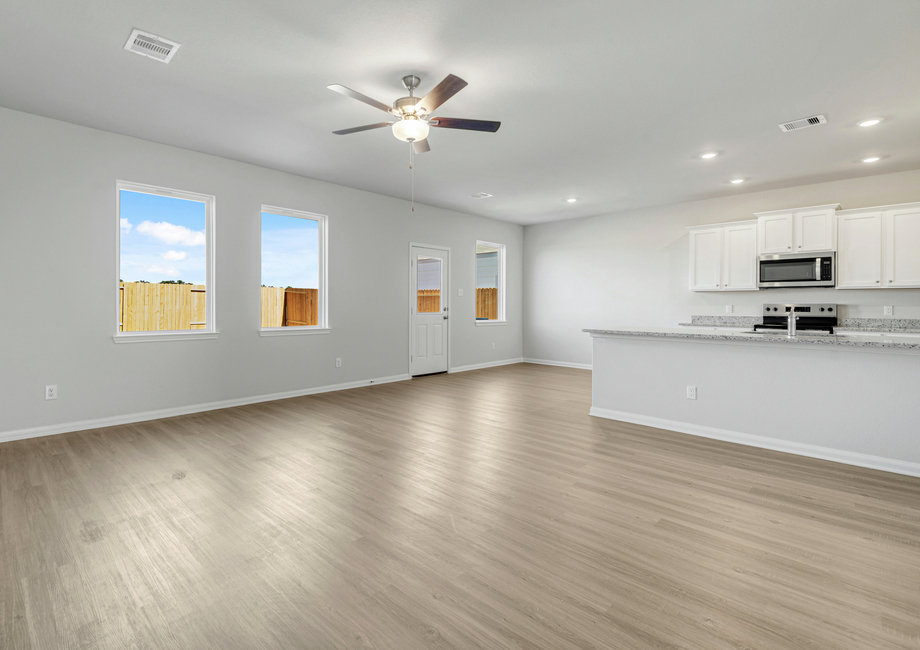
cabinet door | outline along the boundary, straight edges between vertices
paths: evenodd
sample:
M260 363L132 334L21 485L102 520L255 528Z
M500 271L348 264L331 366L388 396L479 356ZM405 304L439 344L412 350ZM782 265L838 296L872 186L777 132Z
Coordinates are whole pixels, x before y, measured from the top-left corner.
M796 252L827 251L834 250L834 224L835 214L833 210L824 209L816 211L795 213L795 224Z
M690 231L690 290L695 291L717 291L721 289L721 270L722 228L717 227Z
M757 290L757 223L723 227L723 236L722 290L736 291L741 290Z
M837 288L881 288L882 265L881 255L882 247L882 226L881 211L840 216L838 227L837 278Z
M792 252L793 238L793 213L781 215L758 217L758 240L759 252L763 254L786 253Z
M920 287L920 205L911 207L887 210L883 213L886 240L885 253L885 263L886 269L885 286L890 288L901 287Z

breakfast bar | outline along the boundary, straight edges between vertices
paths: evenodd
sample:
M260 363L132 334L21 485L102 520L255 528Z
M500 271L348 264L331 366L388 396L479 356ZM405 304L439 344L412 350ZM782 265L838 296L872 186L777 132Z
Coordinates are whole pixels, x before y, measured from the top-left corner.
M906 474L920 476L920 334L881 332L838 334L801 334L791 338L784 333L720 328L719 327L583 329L593 338L593 367L591 415L781 451Z

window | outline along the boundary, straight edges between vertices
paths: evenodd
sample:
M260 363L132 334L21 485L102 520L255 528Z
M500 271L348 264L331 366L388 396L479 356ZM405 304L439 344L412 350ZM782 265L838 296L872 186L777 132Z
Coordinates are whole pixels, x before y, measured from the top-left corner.
M481 241L476 242L476 324L502 323L505 321L504 308L504 278L505 272L504 245Z
M261 332L263 336L295 334L328 333L326 301L326 216L267 206L262 206L261 217Z
M214 196L124 182L117 182L118 235L117 240L117 311L115 342L143 341L216 337L214 314L213 250Z

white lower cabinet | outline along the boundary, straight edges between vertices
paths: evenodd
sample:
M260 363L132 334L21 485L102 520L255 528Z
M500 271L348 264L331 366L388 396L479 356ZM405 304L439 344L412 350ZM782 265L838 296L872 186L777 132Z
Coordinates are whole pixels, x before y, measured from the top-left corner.
M694 227L689 229L690 253L690 290L695 291L742 291L757 290L757 221L747 221L714 226Z
M838 217L837 289L920 288L920 203L878 208L842 211Z

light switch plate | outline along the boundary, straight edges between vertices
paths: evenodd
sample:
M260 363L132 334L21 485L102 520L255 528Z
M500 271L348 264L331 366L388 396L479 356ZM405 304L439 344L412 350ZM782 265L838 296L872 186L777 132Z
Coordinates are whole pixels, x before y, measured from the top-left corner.
M458 296L461 297L463 296L463 290L462 288L458 288Z

